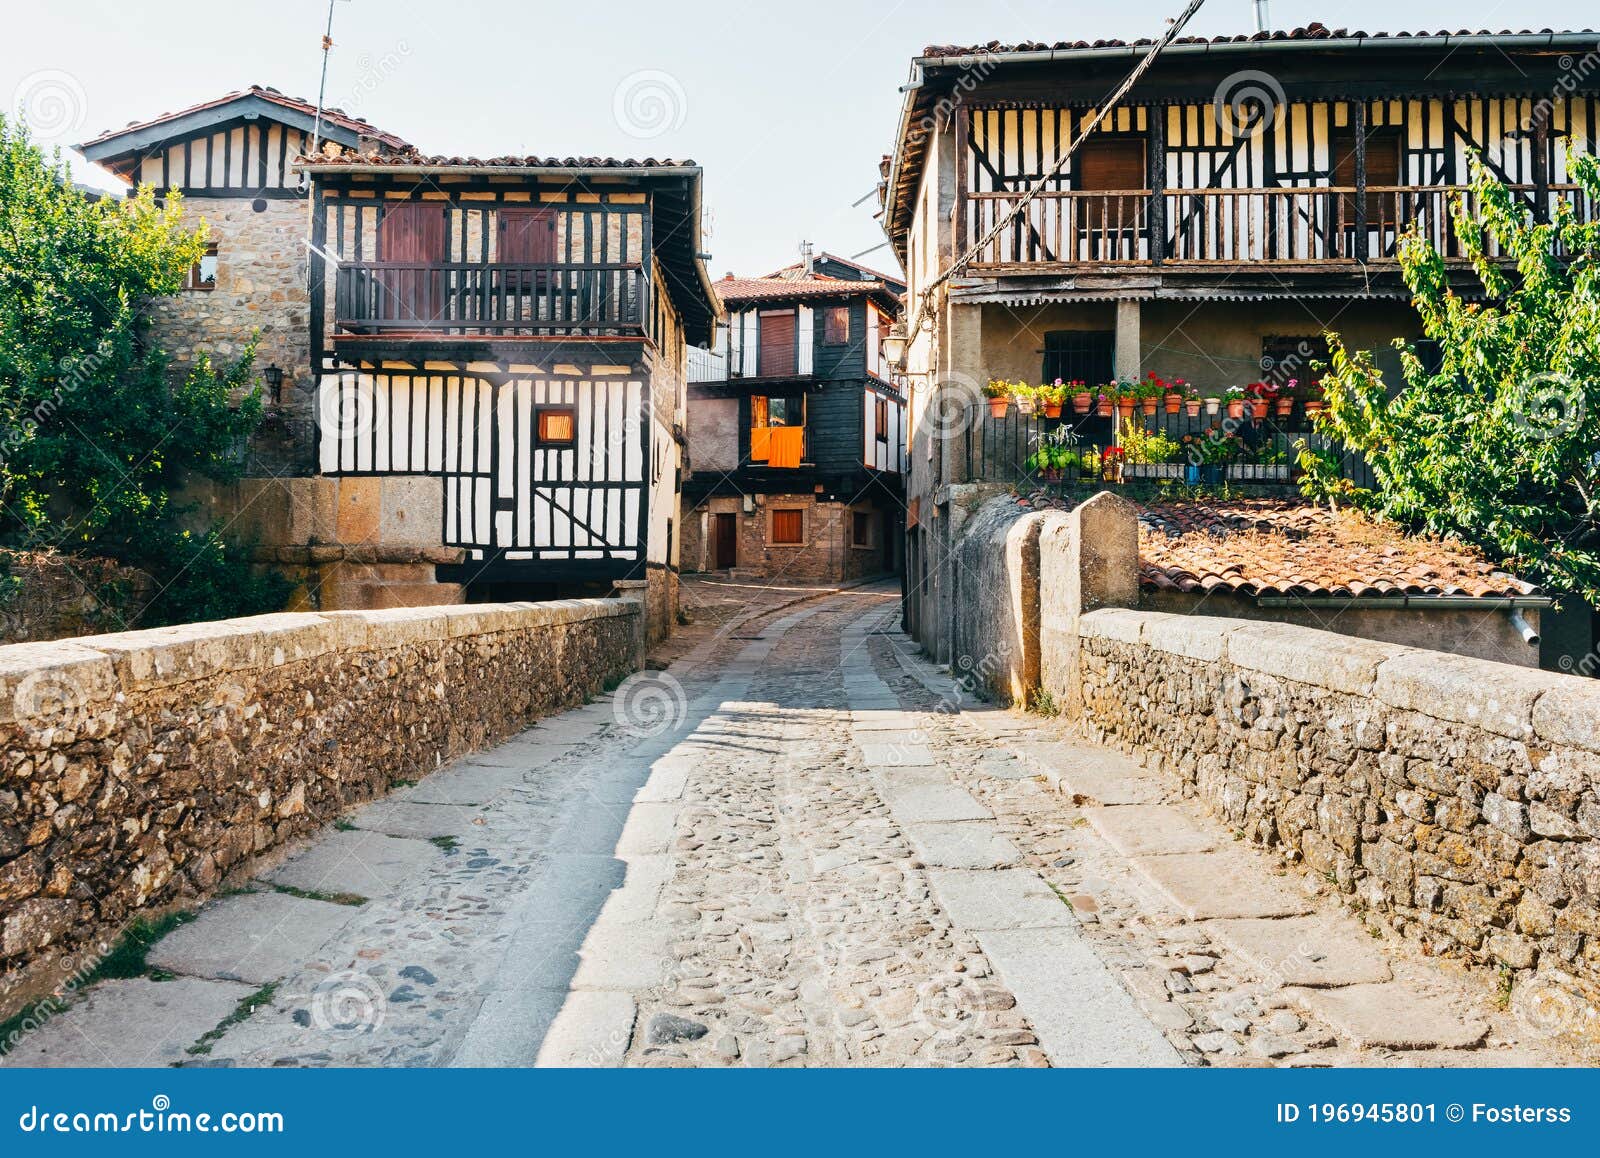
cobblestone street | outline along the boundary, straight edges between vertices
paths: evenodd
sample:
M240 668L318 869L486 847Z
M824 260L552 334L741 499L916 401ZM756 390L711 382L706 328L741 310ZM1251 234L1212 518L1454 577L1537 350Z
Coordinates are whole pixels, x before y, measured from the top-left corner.
M654 670L491 751L465 758L356 812L245 886L215 900L153 947L150 976L102 983L21 1043L13 1063L67 1065L1306 1065L1540 1065L1572 1060L1518 1019L1488 977L1429 959L1343 911L1316 878L1244 847L1161 778L1115 752L1078 745L1051 721L964 702L898 632L898 591L884 584L835 593L689 584L684 598L695 617Z

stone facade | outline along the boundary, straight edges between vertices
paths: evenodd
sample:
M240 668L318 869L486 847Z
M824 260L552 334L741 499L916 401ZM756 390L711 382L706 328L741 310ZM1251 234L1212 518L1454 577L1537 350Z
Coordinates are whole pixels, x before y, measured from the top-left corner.
M711 496L683 514L680 556L685 571L715 571L715 515L732 514L738 519L737 571L754 577L841 582L883 573L887 570L882 512L876 505L818 501L814 494L760 494L753 496L754 510L746 513L741 496ZM772 510L802 510L803 541L798 546L773 542ZM869 546L852 543L854 514L867 513L872 530Z
M253 331L258 333L256 372L274 364L282 369L289 404L253 438L247 471L252 474L308 473L312 467L315 386L309 348L309 302L305 240L308 235L308 204L300 198L239 199L191 197L184 201L184 220L190 227L204 220L218 249L216 286L210 290L187 290L148 303L154 341L172 356L174 372L186 372L203 353L220 365L240 355Z
M0 992L0 1017L19 1004L56 956L117 935L134 917L200 899L249 860L326 825L351 805L383 795L392 784L509 737L540 717L580 702L639 666L642 654L641 605L635 600L569 600L546 603L267 616L0 649L0 956L7 974Z

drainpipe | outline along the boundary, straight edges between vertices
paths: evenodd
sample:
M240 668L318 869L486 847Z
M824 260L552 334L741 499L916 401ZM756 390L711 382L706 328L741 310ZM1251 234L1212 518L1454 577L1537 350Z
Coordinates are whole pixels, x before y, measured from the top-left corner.
M1356 610L1408 610L1425 611L1458 610L1503 613L1529 646L1538 646L1540 639L1539 633L1521 613L1526 610L1546 610L1555 606L1554 598L1546 596L1487 597L1460 595L1323 596L1289 596L1263 595L1255 598L1254 603L1260 608L1290 608Z

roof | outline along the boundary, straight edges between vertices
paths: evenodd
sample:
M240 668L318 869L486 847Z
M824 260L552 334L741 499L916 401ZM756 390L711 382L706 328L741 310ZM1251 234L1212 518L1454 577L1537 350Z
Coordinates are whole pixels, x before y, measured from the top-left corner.
M719 297L729 305L752 302L845 297L852 296L870 296L895 313L900 309L900 296L883 281L836 278L814 273L807 275L779 271L778 275L759 278L738 278L730 274L714 283Z
M1016 70L1060 65L1071 70L1061 81L1078 86L1083 105L1102 101L1109 81L1129 71L1155 40L1104 40L997 42L962 45L929 45L912 62L892 152L882 167L883 226L902 261L927 148L950 100L982 102L1000 81L1018 75ZM1164 70L1161 62L1127 98L1128 105L1152 102L1168 77L1181 77L1181 83L1213 85L1219 77L1197 75L1208 67L1219 73L1250 67L1243 61L1306 49L1325 57L1360 55L1362 72L1378 61L1370 52L1391 54L1404 51L1444 53L1462 61L1459 72L1478 76L1472 54L1543 54L1584 92L1594 88L1595 78L1560 65L1559 51L1587 60L1600 37L1593 31L1456 31L1379 33L1334 29L1315 23L1292 30L1218 37L1179 36L1163 51L1162 59L1185 58ZM1508 95L1547 96L1553 89L1509 58L1499 61ZM1417 94L1455 95L1451 83L1431 68L1411 69ZM1275 73L1291 98L1310 61ZM1053 82L1030 73L1023 90L1027 102L1038 102Z
M302 98L287 96L271 86L252 86L173 112L166 112L148 120L132 122L120 129L108 130L76 147L93 161L120 154L130 148L144 147L142 142L131 142L126 139L133 136L150 137L150 130L163 129L171 130L156 135L161 140L177 137L191 129L219 122L261 107L292 115L297 122L316 121L317 105ZM368 137L391 149L410 150L411 146L400 137L377 128L365 120L335 108L323 107L321 119L326 131L350 137L353 145L355 137Z
M849 259L825 251L815 254L813 261L814 267L830 263L859 272L862 276L862 280L879 280L898 293L904 291L904 280L898 276L871 268ZM767 275L768 278L789 277L798 276L803 269L803 262L795 262Z
M1537 594L1538 588L1501 570L1477 549L1455 540L1407 535L1396 526L1350 511L1333 512L1328 507L1291 499L1241 498L1170 501L1145 505L1141 508L1139 532L1140 579L1143 590L1252 596L1279 595L1370 597L1404 595L1460 595L1476 597L1511 597Z
M1210 37L1188 36L1175 38L1170 45L1175 48L1231 44L1269 47L1280 43L1314 41L1365 41L1403 43L1421 41L1437 42L1442 39L1492 38L1497 41L1518 38L1533 40L1595 34L1589 30L1502 30L1497 32L1488 30L1428 31L1386 33L1330 29L1318 22L1296 29ZM1155 38L1142 38L1131 41L1114 39L1043 42L1034 41L1005 44L996 41L973 45L930 45L925 48L920 59L936 59L965 56L1047 51L1069 53L1108 49L1147 48L1155 43Z
M651 169L698 169L693 160L619 158L596 156L565 157L514 156L510 155L486 158L422 154L409 148L404 151L380 155L370 155L347 151L332 155L325 153L297 158L297 162L310 168L328 169L370 167L445 169L541 169L564 170L620 169L636 170Z

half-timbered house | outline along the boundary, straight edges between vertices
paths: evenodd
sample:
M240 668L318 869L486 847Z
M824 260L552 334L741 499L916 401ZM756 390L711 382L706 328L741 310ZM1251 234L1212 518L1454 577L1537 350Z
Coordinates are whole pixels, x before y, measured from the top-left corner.
M1068 143L1097 119L1102 101L1148 49L1148 41L930 47L913 62L893 152L884 163L884 224L908 275L907 315L917 319L904 357L911 398L908 504L909 623L921 634L935 637L948 616L951 587L941 553L951 527L948 484L982 480L962 450L984 437L987 411L959 402L990 379L1030 381L1181 378L1210 394L1265 378L1306 378L1331 328L1355 348L1373 349L1391 376L1400 368L1390 341L1420 334L1396 260L1400 238L1413 227L1439 245L1458 291L1471 295L1477 283L1450 227L1449 206L1477 157L1541 218L1566 199L1586 218L1597 210L1570 181L1569 157L1600 139L1600 38L1593 33L1483 33L1368 35L1313 27L1246 37L1177 39L1063 166L1056 165Z
M715 286L729 313L710 348L690 351L689 412L689 467L683 502L683 567L703 571L734 569L757 576L839 580L896 570L900 559L905 401L886 360L883 339L898 315L902 282L825 253L763 277L721 279Z

